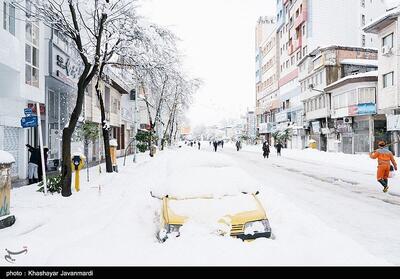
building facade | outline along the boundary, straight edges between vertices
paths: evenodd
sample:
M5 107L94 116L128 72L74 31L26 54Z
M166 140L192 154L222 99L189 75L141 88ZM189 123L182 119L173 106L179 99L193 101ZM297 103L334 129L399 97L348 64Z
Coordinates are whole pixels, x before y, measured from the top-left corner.
M27 168L29 157L29 153L24 144L30 144L37 147L39 144L38 127L22 129L20 120L24 115L24 109L29 107L33 108L36 103L40 103L40 112L43 119L41 124L44 129L46 127L44 118L46 113L45 100L45 75L46 61L45 52L46 46L44 38L44 25L29 18L29 14L21 11L15 7L11 1L5 0L0 1L0 42L0 82L1 86L0 93L0 103L3 105L0 113L0 149L11 153L14 157L17 163L13 164L11 173L13 178L25 178L27 175ZM35 108L33 114L37 113Z
M378 57L378 93L377 97L378 107L378 113L386 115L386 126L388 141L397 142L398 140L400 128L400 112L399 89L400 75L400 38L399 34L400 22L400 7L389 10L369 24L364 28L365 32L377 35L379 40ZM399 144L394 144L394 150L396 155L399 156L400 147Z
M331 118L331 96L329 91L325 91L325 87L346 76L377 70L377 51L373 49L337 46L328 46L330 47L318 48L312 51L299 62L299 79L301 90L300 99L303 104L304 112L303 124L305 131L305 138L304 147L308 145L308 140L316 140L319 151L329 151L328 145L332 142L336 141L336 136L330 132L333 125Z
M290 148L304 148L308 139L306 135L305 127L303 103L300 98L301 90L299 79L299 70L298 63L312 51L320 47L332 45L342 45L354 47L376 47L378 43L376 36L364 32L363 27L377 15L385 11L385 2L380 0L364 1L350 1L346 0L328 1L294 0L277 0L276 28L278 68L278 84L277 97L279 106L271 119L261 126L260 130L267 131L272 127L276 131L289 131L292 137L285 145Z

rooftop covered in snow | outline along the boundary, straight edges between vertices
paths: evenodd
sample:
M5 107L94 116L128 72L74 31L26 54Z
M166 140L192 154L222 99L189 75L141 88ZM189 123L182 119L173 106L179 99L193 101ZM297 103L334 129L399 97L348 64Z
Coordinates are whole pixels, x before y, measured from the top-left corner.
M327 86L325 89L326 92L337 88L344 85L351 83L360 82L377 81L378 79L378 71L372 71L368 72L362 73L346 76Z
M396 21L400 14L400 6L388 10L384 15L383 15L374 20L368 24L363 28L363 31L369 33L373 33L375 34L395 21Z
M368 66L371 66L378 67L378 62L377 60L369 59L345 59L340 62L341 64L350 65Z

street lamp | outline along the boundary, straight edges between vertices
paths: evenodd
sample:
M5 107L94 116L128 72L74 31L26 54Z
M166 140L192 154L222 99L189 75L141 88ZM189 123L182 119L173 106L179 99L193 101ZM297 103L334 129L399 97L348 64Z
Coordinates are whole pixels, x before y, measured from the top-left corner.
M310 84L309 87L310 90L322 93L324 93L326 109L326 118L325 116L326 124L326 128L329 129L328 124L328 118L329 110L327 94L330 93L323 90L315 89L313 84Z
M134 100L134 150L133 163L136 163L137 144L136 140L137 132L137 120L138 116L137 103L137 90L132 90L131 92L133 96L132 96Z

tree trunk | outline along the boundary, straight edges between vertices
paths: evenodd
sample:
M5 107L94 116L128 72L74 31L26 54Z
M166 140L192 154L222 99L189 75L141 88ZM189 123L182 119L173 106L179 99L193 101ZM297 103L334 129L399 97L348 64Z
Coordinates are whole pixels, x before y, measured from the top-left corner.
M71 178L72 174L71 165L71 144L73 132L74 131L80 115L82 111L82 109L85 93L84 91L85 87L82 83L78 83L78 92L76 104L74 109L71 115L69 123L67 127L63 129L62 142L62 196L67 197L72 194L71 189Z
M106 123L106 119L105 110L103 99L101 94L100 91L96 85L96 92L99 100L101 113L102 132L103 136L104 150L106 165L106 172L111 173L113 172L110 150L109 137L109 132L105 124Z
M62 140L62 190L61 194L65 197L71 196L72 193L71 190L72 171L71 166L71 145L72 135L67 127L63 129Z

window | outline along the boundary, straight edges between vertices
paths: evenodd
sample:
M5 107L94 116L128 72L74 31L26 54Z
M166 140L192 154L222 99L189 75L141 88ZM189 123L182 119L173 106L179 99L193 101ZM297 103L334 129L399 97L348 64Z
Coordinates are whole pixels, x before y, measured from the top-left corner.
M364 26L366 22L366 19L364 14L362 14L361 17L361 26Z
M383 76L383 88L390 87L388 86L392 86L394 85L393 80L394 82L394 72L389 72L391 73L388 73L384 75Z
M118 100L116 98L112 98L112 108L111 112L117 114L118 112Z
M307 53L307 47L303 47L303 58Z
M39 28L36 22L28 22L28 20L25 24L25 37L26 41L25 46L25 83L35 87L39 87Z
M382 39L382 45L385 46L389 46L387 47L392 48L393 46L393 33L390 34L386 36Z
M362 43L362 47L365 47L366 45L366 36L363 34L361 39Z
M361 7L365 7L365 0L361 0Z
M360 88L358 92L358 104L373 103L375 103L375 88L371 87L373 88Z
M348 105L350 106L357 105L358 101L357 100L357 92L356 90L352 90L348 92Z
M5 0L3 3L3 26L4 30L6 30L10 33L15 36L15 6L10 3L7 3Z

